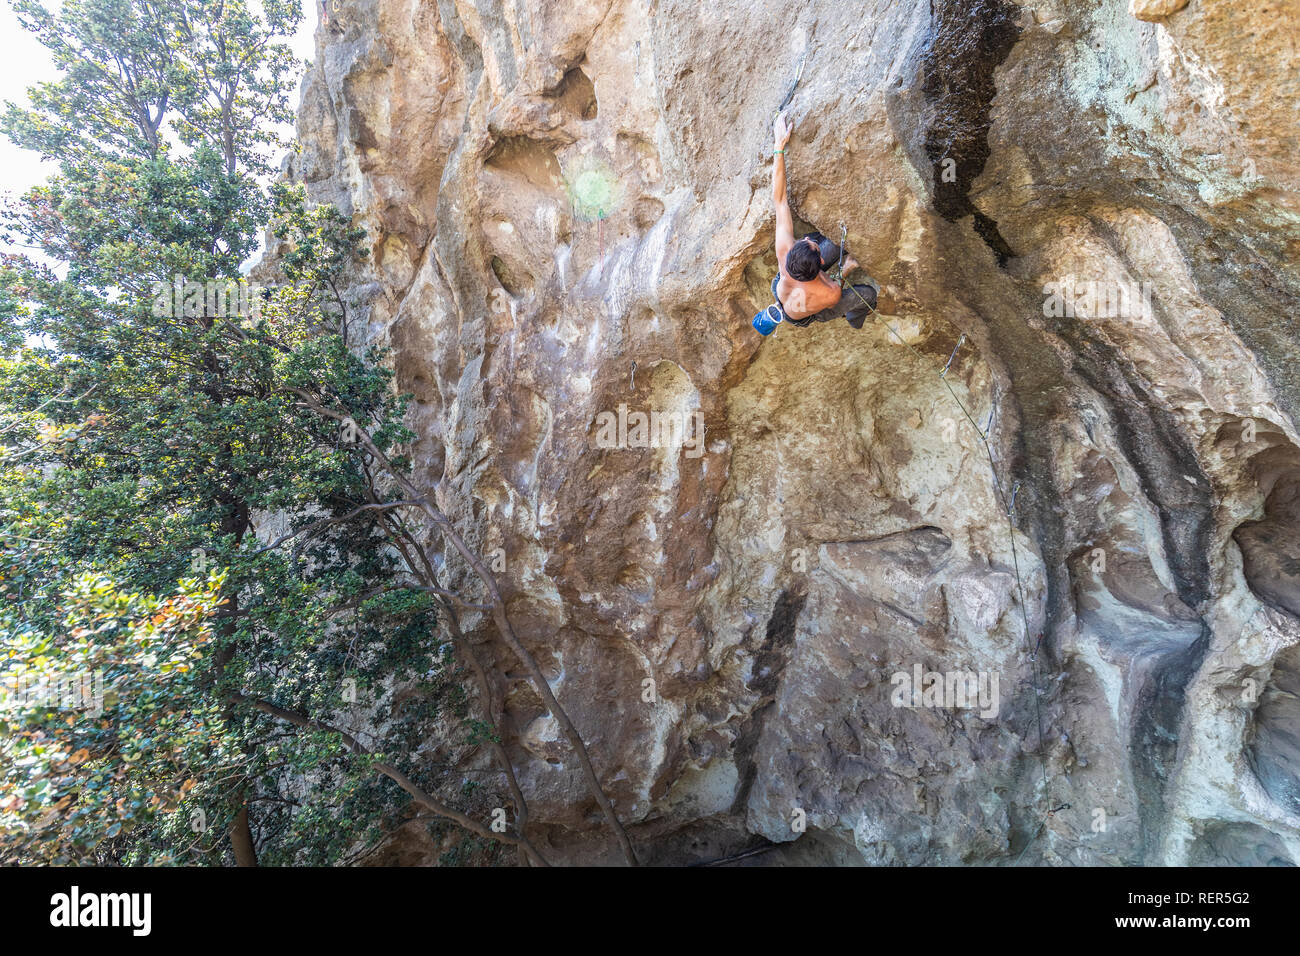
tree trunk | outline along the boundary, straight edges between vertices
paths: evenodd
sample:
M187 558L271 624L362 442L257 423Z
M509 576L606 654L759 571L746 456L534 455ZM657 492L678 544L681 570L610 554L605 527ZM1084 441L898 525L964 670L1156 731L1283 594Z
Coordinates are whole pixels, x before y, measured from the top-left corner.
M230 839L237 866L244 867L254 867L258 865L257 857L249 822L249 809L245 802L236 816L230 832Z

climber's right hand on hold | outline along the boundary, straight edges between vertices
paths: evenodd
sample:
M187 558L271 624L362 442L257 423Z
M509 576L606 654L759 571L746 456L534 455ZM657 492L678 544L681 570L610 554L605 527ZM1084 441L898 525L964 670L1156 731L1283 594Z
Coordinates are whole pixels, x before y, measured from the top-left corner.
M784 149L792 133L792 128L788 118L788 111L781 111L777 116L774 122L773 132L774 136L774 149L779 150Z

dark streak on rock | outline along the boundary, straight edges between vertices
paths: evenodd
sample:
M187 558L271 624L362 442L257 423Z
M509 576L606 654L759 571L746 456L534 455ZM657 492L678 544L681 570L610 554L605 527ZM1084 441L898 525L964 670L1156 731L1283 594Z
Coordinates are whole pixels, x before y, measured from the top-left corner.
M752 677L748 684L749 689L765 696L769 696L775 693L788 658L788 648L793 642L797 621L806 601L806 594L802 592L785 590L778 597L768 622L764 641L754 657Z
M742 776L736 799L732 806L732 813L744 813L757 770L753 758L767 716L774 706L773 697L778 687L793 644L797 623L807 598L806 591L786 589L779 594L768 622L763 643L754 654L749 689L763 696L741 727L734 745L735 762Z
M972 185L982 172L989 157L988 135L992 102L997 92L994 77L997 67L1005 61L1021 34L1015 21L1020 8L1002 0L934 0L931 31L919 63L926 114L922 121L925 153L931 165L933 208L950 223L971 214L976 231L997 257L1000 266L1016 254L999 232L997 223L975 208L969 197ZM954 173L945 178L945 167Z

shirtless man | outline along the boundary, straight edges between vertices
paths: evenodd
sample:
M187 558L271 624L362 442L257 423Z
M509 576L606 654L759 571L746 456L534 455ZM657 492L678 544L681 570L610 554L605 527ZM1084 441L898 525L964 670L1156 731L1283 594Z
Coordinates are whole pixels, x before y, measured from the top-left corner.
M842 286L824 272L841 258L839 246L817 233L795 240L786 184L785 147L791 134L791 127L784 112L777 117L774 128L773 197L776 214L775 248L780 272L773 282L773 292L786 320L797 326L805 326L815 321L829 321L842 315L854 329L861 329L865 319L877 306L877 290L871 285ZM851 257L844 254L840 275L847 275L860 265Z

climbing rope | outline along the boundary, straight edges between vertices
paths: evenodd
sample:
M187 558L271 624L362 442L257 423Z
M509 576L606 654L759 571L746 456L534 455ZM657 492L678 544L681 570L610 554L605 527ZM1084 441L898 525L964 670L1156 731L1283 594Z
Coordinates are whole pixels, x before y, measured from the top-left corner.
M942 371L937 374L965 418L975 430L987 455L997 496L1007 517L1009 541L1025 638L1027 644L1031 639L1031 630L1027 613L1027 605L1015 538L1014 507L1020 485L1017 481L1008 500L998 474L996 463L989 440L996 408L996 399L990 409L987 429L982 429L958 395L946 376L965 340L965 333L961 333L959 340ZM1043 638L1039 633L1037 642L1031 645L1029 657L1033 667L1033 683L1039 758L1047 806L1052 807L1052 786L1048 770L1044 727L1041 706L1041 676L1037 652ZM844 283L841 270L840 279L841 287L853 291L875 320L883 326L922 363L932 364L923 354L899 334L892 324L882 318L876 308L865 300L854 285ZM1058 811L1069 808L1069 803L1047 812L1034 835L1016 859L1016 864L1042 832L1051 816ZM843 261L846 227L841 223L841 243L838 263Z
M946 376L966 338L963 331L953 351L939 376L949 394L976 433L987 454L996 494L1006 515L1011 556L1026 643L1031 642L1031 631L1027 611L1027 605L1015 538L1014 506L1020 483L1015 484L1009 500L998 475L996 463L989 440L996 410L996 397L991 408L987 426L983 430L958 395ZM1037 652L1042 640L1040 633L1036 642L1031 645L1030 660L1033 666L1033 683L1039 759L1047 807L1052 807L1052 787L1047 765L1046 746L1041 704L1041 676ZM890 323L881 318L876 308L865 300L854 285L845 283L842 268L847 238L847 225L840 221L841 238L834 279L852 291L877 322L883 324L893 336L923 363L930 364L928 359L917 349L904 339ZM805 47L799 61L794 80L775 115L780 115L792 100L802 78L809 42ZM1016 864L1045 828L1048 821L1057 811L1070 808L1068 803L1053 810L1048 810L1038 828L1016 859Z
M598 217L597 221L598 227L598 246L599 250L598 269L598 276L603 277L604 248L603 237L603 223L605 216L604 209L598 211Z
M1013 866L1018 865L1020 861L1028 850L1033 844L1046 826L1049 820L1058 812L1070 809L1071 805L1068 802L1052 810L1047 811L1034 834L1026 843L1014 861Z

